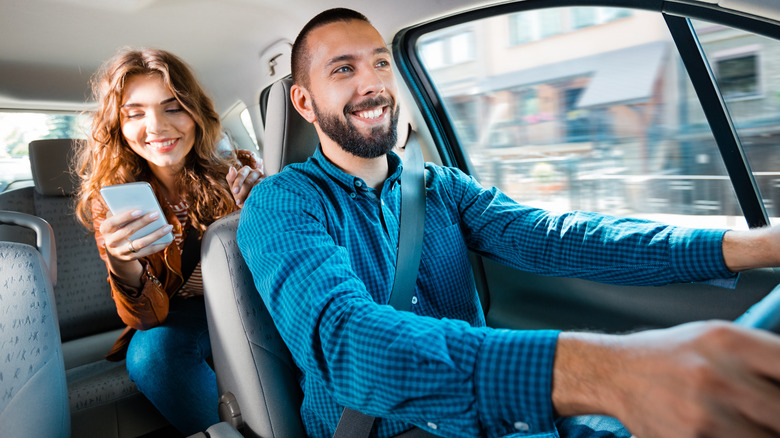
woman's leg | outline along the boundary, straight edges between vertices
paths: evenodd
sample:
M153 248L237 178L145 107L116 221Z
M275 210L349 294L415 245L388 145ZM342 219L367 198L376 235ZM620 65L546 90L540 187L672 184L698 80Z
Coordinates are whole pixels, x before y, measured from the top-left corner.
M218 422L218 398L215 373L206 361L211 352L203 298L197 297L186 299L173 299L168 317L162 325L149 330L136 332L130 342L127 354L126 364L130 377L136 384L141 392L150 400L169 422L186 436L201 431Z

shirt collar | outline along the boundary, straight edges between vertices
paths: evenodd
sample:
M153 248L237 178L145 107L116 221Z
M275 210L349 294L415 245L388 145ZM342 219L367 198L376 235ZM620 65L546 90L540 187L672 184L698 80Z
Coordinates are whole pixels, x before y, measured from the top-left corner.
M359 187L363 190L367 190L365 182L360 178L349 174L341 170L328 159L321 151L321 145L318 145L314 153L311 158L327 175L350 191L355 187ZM403 163L399 156L391 150L387 155L390 176L385 180L385 186L388 187L395 183L399 179L403 169Z

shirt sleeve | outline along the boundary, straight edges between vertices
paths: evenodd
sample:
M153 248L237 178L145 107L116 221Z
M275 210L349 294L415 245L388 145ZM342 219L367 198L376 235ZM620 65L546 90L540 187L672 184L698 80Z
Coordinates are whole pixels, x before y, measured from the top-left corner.
M446 436L502 436L519 428L526 433L554 433L551 399L551 373L557 337L556 331L511 331L472 327L461 321L420 316L375 303L351 267L346 249L337 245L327 232L326 208L315 188L299 181L283 183L273 177L254 188L242 212L238 233L239 246L253 275L255 283L296 363L309 379L317 379L337 403L371 415L410 423Z
M461 225L468 244L471 249L496 261L519 269L544 275L582 278L606 283L629 285L662 285L671 283L713 281L718 285L717 279L732 279L737 277L725 267L722 251L722 240L725 229L693 229L671 226L657 222L578 211L560 214L519 204L495 188L484 189L472 178L455 169L435 167L434 177L439 181L434 181L459 209Z

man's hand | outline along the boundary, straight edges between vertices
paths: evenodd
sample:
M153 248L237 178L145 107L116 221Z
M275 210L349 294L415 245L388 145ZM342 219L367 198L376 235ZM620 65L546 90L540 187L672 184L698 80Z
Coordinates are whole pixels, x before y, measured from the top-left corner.
M779 437L780 431L780 338L768 332L743 328L727 322L697 322L662 330L655 330L620 336L568 333L562 333L559 340L553 375L553 403L559 415L605 414L619 418L633 435L642 438L695 437Z

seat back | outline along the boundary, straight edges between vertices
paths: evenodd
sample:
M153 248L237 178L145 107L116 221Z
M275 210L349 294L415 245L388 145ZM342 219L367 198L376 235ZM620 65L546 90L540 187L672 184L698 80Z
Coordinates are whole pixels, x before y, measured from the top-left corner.
M230 422L247 437L306 437L299 414L302 397L298 379L298 371L268 312L254 284L252 276L238 248L236 235L239 219L239 211L214 222L203 236L201 261L207 317L220 399L220 416L222 421Z
M108 362L104 358L124 326L116 311L108 282L106 266L99 256L94 237L74 216L74 197L77 187L69 168L74 150L74 140L68 139L34 140L29 146L31 168L35 187L27 187L0 193L0 209L25 213L43 218L51 225L58 250L56 260L57 281L54 290L70 407L71 432L74 438L98 436L109 438L128 434L141 435L166 425L165 421L129 378L123 362ZM13 224L0 224L0 240L35 245L36 233Z
M286 77L273 84L268 96L264 136L264 168L267 175L272 175L281 171L286 165L305 161L315 150L319 142L318 136L315 128L302 117L292 105L290 94L292 83L291 77Z
M74 196L77 186L69 168L74 149L74 139L47 139L30 142L29 151L34 187L27 187L0 193L0 209L18 211L42 218L50 224L54 232L59 252L57 259L58 280L54 290L56 297L61 336L64 342L116 329L123 328L110 293L105 264L101 260L93 237L77 220L74 213ZM0 239L34 245L36 235L28 230L5 225L0 227Z
M56 276L56 266L44 260L43 254L47 254L56 259L52 228L42 219L18 212L0 211L0 223L25 227L37 234L38 248L18 242L0 241L0 309L0 349L3 353L3 359L0 364L0 426L4 437L70 437L70 423L68 393L52 281Z
M220 404L220 419L233 423L247 436L278 437L305 437L299 411L302 395L298 378L299 372L277 330L254 284L252 276L238 248L236 240L239 211L214 222L203 236L201 265L203 273L206 308L218 386L222 398ZM291 79L285 78L274 84L269 94L265 128L264 159L266 173L270 175L281 171L287 164L304 161L312 154L318 143L317 131L297 113L290 101Z

